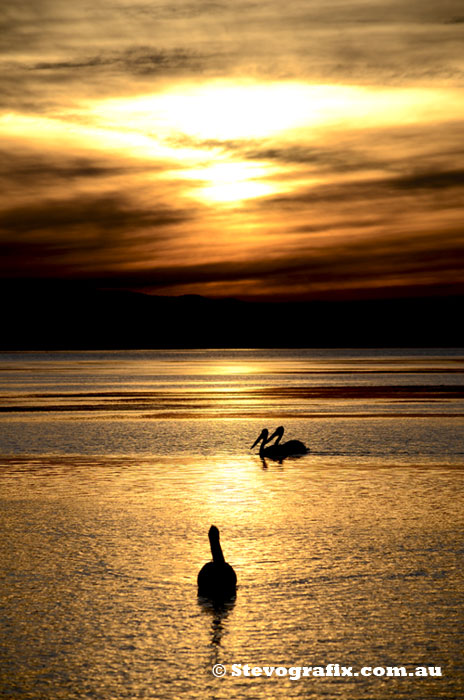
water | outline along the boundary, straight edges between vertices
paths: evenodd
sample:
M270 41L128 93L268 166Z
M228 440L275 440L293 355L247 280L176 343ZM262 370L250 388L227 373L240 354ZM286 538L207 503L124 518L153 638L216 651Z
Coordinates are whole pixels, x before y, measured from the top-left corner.
M464 692L463 631L464 351L259 351L13 353L0 355L0 485L2 536L0 544L0 696L11 698L242 698L247 699L300 698L359 700L461 698ZM358 672L363 667L404 666L409 674L418 666L441 666L442 678L397 677L233 677L232 663L253 666L325 666L334 662ZM226 559L236 568L239 584L236 600L221 610L196 599L196 574L209 555L207 532L211 522L219 527ZM263 427L271 429L285 424L287 438L300 438L312 449L308 456L266 463L248 449ZM216 662L226 665L227 676L215 679L210 670Z

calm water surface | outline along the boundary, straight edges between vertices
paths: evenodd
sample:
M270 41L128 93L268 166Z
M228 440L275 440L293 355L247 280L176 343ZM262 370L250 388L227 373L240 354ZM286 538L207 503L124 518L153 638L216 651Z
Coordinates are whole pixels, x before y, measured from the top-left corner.
M2 535L0 543L0 696L11 698L221 698L422 699L464 698L463 539L464 511L464 351L250 351L15 353L0 355L0 488ZM335 662L358 671L364 666L442 666L442 678L247 678L230 676L232 663L256 666L322 666ZM237 600L220 610L196 599L196 574L210 557L207 532L211 522L219 526L225 555L238 574ZM284 423L288 438L301 438L312 450L306 457L266 463L248 449L263 427L271 429ZM227 665L227 677L215 679L210 671L216 662Z

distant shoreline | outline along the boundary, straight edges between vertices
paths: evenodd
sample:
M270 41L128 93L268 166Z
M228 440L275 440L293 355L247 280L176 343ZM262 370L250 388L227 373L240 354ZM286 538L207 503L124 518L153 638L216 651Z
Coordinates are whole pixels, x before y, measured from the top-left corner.
M464 296L450 296L344 301L252 302L231 299L213 299L197 296L164 297L125 291L51 286L32 288L16 286L10 289L2 283L3 311L0 351L165 349L322 348L458 348L464 345L464 336L461 322Z

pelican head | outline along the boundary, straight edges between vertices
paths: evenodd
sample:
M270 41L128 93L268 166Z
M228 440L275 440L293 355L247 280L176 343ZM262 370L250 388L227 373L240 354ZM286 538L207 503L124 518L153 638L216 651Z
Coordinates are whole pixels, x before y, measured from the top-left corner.
M268 441L269 435L269 431L265 428L264 428L253 444L250 449L252 449L262 440L264 445Z
M283 426L278 426L275 430L273 434L269 437L269 442L270 442L275 438L277 437L276 443L274 444L278 444L282 438L285 430Z

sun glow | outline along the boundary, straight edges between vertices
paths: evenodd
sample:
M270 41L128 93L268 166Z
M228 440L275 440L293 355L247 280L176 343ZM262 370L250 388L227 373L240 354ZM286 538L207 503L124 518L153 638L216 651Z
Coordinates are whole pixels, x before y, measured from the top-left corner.
M237 205L250 199L268 196L300 186L301 182L292 182L286 177L288 164L263 157L259 162L248 155L256 144L278 139L280 144L322 142L327 131L363 128L397 123L400 118L403 124L421 120L434 120L441 109L440 91L423 89L374 88L348 85L314 85L292 81L262 83L230 80L182 84L157 94L121 99L109 99L88 104L88 113L93 123L117 132L138 134L154 144L152 148L173 164L172 177L180 176L192 184L186 194L207 204Z
M244 161L236 161L224 160L217 162L211 162L205 166L182 171L178 173L191 180L198 181L200 186L198 194L200 198L210 202L217 202L230 203L271 194L275 191L275 186L265 181L273 170L270 166Z
M88 104L88 112L96 122L103 123L110 128L139 131L157 140L166 140L179 147L191 142L208 147L227 141L263 139L294 130L317 128L343 124L352 127L362 118L362 127L367 123L384 124L397 123L398 118L408 121L434 119L440 112L442 101L447 95L450 104L453 91L416 88L378 88L344 85L317 85L295 82L256 83L252 82L212 81L201 84L184 84L157 94L115 99L107 99ZM462 108L462 96L459 100L458 113Z
M321 99L326 106L340 100L340 94L333 94L334 87L319 86L315 95L302 83L275 83L269 84L214 82L201 85L184 85L156 95L149 95L126 99L114 99L106 100L94 106L93 111L97 119L101 118L118 126L123 120L134 128L166 137L184 136L195 140L220 141L235 139L251 139L267 137L292 128L317 118L317 104L322 105ZM319 104L313 99L318 96Z
M183 184L176 190L184 196L212 205L237 205L250 199L264 197L310 184L311 171L272 157L273 144L318 146L333 133L392 124L434 121L441 112L443 103L447 103L447 115L450 120L463 111L462 97L451 90L385 88L333 85L312 85L293 81L263 83L224 81L182 84L155 94L79 102L67 111L40 118L21 115L9 115L0 122L2 133L15 138L48 140L53 148L97 149L122 153L131 158L142 159L155 165L147 181L164 180Z

